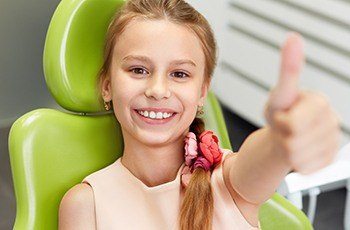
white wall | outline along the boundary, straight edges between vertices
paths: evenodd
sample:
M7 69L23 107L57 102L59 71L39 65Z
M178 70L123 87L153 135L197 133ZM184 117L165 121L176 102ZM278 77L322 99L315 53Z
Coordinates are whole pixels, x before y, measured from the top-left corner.
M263 115L263 110L269 91L275 84L278 77L280 58L280 48L286 37L288 31L297 31L302 34L305 40L305 46L306 64L303 71L300 84L301 88L320 91L328 96L332 105L342 117L343 144L350 141L350 2L346 1L318 0L311 0L307 1L299 0L221 0L217 1L205 0L200 1L190 0L189 2L199 9L208 19L214 28L218 39L220 55L218 69L214 77L215 81L213 89L224 104L257 126L263 126L265 122Z

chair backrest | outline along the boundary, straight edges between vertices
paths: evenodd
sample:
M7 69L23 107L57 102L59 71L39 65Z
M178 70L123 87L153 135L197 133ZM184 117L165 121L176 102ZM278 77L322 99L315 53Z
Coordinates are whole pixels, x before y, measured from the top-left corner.
M70 188L81 181L85 176L112 163L123 153L123 138L121 133L120 126L113 113L109 114L101 114L103 106L96 84L98 70L102 63L103 46L106 32L110 21L116 11L125 2L121 0L63 0L59 5L51 21L47 35L44 52L44 69L46 82L51 93L57 102L68 111L65 112L42 108L27 113L21 117L12 125L9 136L9 150L17 207L14 229L57 229L59 204L65 192ZM312 229L305 215L281 196L276 194L262 206L260 213L260 219L263 229ZM204 106L206 127L217 132L222 148L231 148L223 115L219 104L213 92L209 92L207 99Z

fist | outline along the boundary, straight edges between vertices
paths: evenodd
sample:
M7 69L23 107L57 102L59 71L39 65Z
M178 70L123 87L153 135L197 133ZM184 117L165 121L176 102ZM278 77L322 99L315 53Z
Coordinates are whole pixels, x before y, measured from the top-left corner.
M341 134L339 124L340 117L331 106L327 97L324 93L301 90L298 89L299 76L304 62L303 47L303 42L301 36L295 33L291 33L288 37L281 51L281 60L280 75L277 84L271 91L265 107L264 115L267 122L271 129L271 134L273 145L273 151L277 154L282 154L282 156L293 170L305 174L309 174L326 166L332 162L338 150Z

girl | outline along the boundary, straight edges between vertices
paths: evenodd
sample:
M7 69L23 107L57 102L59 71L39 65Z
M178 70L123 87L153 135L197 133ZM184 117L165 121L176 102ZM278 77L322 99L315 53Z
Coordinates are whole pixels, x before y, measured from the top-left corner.
M266 105L265 115L268 125L250 135L237 153L219 147L218 139L212 131L205 130L203 120L199 117L209 88L216 63L216 43L211 29L205 18L183 0L129 0L116 15L109 27L105 50L104 63L99 74L101 93L107 110L113 109L115 115L121 125L124 141L123 155L111 165L89 175L79 184L70 189L62 199L59 212L59 229L66 229L237 229L259 229L258 209L274 192L287 173L293 170L303 173L310 173L330 163L336 151L339 139L339 128L337 116L323 94L298 90L297 83L303 61L301 37L296 34L290 34L283 48L280 78Z

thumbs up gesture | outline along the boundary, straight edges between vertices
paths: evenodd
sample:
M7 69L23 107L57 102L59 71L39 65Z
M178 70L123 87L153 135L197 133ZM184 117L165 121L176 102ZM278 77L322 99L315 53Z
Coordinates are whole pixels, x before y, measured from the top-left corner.
M298 87L300 75L304 61L303 48L303 42L301 36L296 33L290 33L281 51L281 60L280 75L277 83L270 93L264 112L266 120L272 131L273 145L273 151L277 154L283 154L284 158L293 170L304 174L308 174L324 167L331 163L338 149L340 139L339 116L330 105L327 97L324 93L301 90Z

